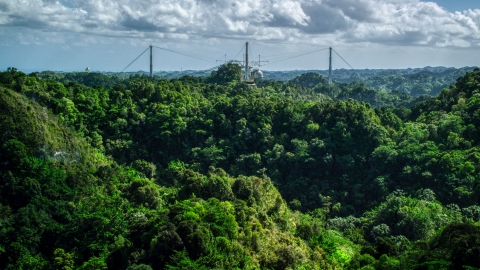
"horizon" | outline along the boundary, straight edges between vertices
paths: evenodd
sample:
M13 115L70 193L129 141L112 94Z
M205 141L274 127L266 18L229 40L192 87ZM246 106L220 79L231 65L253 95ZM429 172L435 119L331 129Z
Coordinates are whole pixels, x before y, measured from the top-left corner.
M341 70L359 71L366 70L412 70L432 68L458 69L480 68L480 66L467 66L459 67L437 66L423 66L425 67L403 68L374 68L352 69L341 68L337 69L332 69L332 71ZM66 73L78 73L87 72L84 70L69 71L63 70L22 70L17 68L17 70L23 72L27 74L38 72L43 72ZM149 74L149 70L127 71L122 72L116 71L107 71L95 70L91 70L87 73L99 73L106 74L104 73L125 74L133 74L144 73ZM185 70L157 70L152 73L172 72L176 72L180 73L185 72L192 72L213 71L217 69L189 69ZM274 70L267 70L261 69L262 71L269 72L283 72L306 71L321 71L328 72L328 69L306 69ZM16 68L15 66L11 68Z

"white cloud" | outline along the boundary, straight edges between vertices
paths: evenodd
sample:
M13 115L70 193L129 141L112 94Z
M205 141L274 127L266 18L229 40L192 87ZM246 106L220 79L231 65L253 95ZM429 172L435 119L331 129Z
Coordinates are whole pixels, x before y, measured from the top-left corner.
M440 7L434 3L430 2L406 1L407 5L398 0L399 4L393 1L377 2L370 1L370 3L376 5L372 17L377 18L380 22L364 23L358 23L343 34L343 37L348 41L365 41L377 43L411 45L452 46L463 47L475 40L479 41L479 24L473 22L478 20L478 15L473 11L450 13Z
M285 0L287 1L282 1L272 4L272 11L278 16L274 16L278 18L283 18L288 21L293 25L297 25L307 26L310 19L305 13L302 8L301 3L297 1Z
M263 40L282 40L296 42L314 42L324 37L339 43L364 42L370 43L443 47L447 46L462 47L477 46L480 42L480 10L473 10L451 13L432 2L421 2L417 0L245 0L145 0L141 1L131 0L0 0L0 27L22 27L41 30L45 32L63 32L89 34L97 36L185 39L210 38L239 38Z

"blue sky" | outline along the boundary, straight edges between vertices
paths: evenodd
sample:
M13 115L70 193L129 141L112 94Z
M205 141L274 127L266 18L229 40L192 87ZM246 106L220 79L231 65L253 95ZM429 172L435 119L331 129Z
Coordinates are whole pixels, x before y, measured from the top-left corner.
M467 10L468 9L480 9L480 0L437 0L436 3L451 12ZM426 2L428 1L423 1Z
M0 71L12 66L27 72L42 70L71 71L82 71L87 67L95 71L120 71L125 67L151 44L168 49L154 51L154 70L206 69L215 67L226 53L228 60L242 60L243 54L242 48L247 40L250 44L250 59L258 59L258 55L268 62L262 69L275 70L302 69L328 69L328 50L307 54L330 46L355 68L400 68L434 66L478 66L480 62L480 0L439 1L400 0L162 0L0 0ZM149 70L148 56L144 54L126 71ZM350 68L340 58L334 55L334 68Z

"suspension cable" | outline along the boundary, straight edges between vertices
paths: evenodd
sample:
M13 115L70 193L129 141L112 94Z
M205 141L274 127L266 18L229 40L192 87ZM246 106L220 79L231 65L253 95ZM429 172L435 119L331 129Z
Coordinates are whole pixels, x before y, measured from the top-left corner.
M311 51L312 50L307 50L309 51L293 52L284 53L269 55L262 55L263 58L268 59L271 61L273 61L278 59L282 59L287 57L294 56L299 55L297 54L310 53Z
M156 46L152 46L152 47L163 50L167 51L181 55L192 58L203 61L211 63L216 63L209 60L203 59L202 58L193 56L178 52L168 49Z
M263 66L276 63L292 59L296 58L310 54L321 51L327 50L329 48L324 48L322 49L321 49L313 51L306 53L305 53L291 57L290 57L276 61L270 62L266 64L263 65Z
M124 70L125 70L131 65L140 57L149 49L149 47L138 56L129 64L120 72L124 72Z
M335 53L335 55L336 53L338 57L339 56L351 69L355 69L341 56L333 49L332 49Z
M238 58L237 57L245 47L245 45L242 46L242 47L233 58L234 59Z

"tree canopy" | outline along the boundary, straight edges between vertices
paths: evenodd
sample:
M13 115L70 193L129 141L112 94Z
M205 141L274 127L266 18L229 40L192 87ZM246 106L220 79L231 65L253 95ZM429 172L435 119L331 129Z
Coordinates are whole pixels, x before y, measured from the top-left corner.
M377 90L358 82L328 84L326 78L314 73L306 73L288 82L262 80L255 88L239 81L241 67L231 63L222 66L206 78L187 76L170 80L137 75L126 77L96 73L59 74L51 72L26 74L13 68L0 73L0 269L401 269L445 269L478 268L480 207L480 143L479 138L480 70L476 69L459 78L455 84L443 89L437 97L414 97L410 94Z

